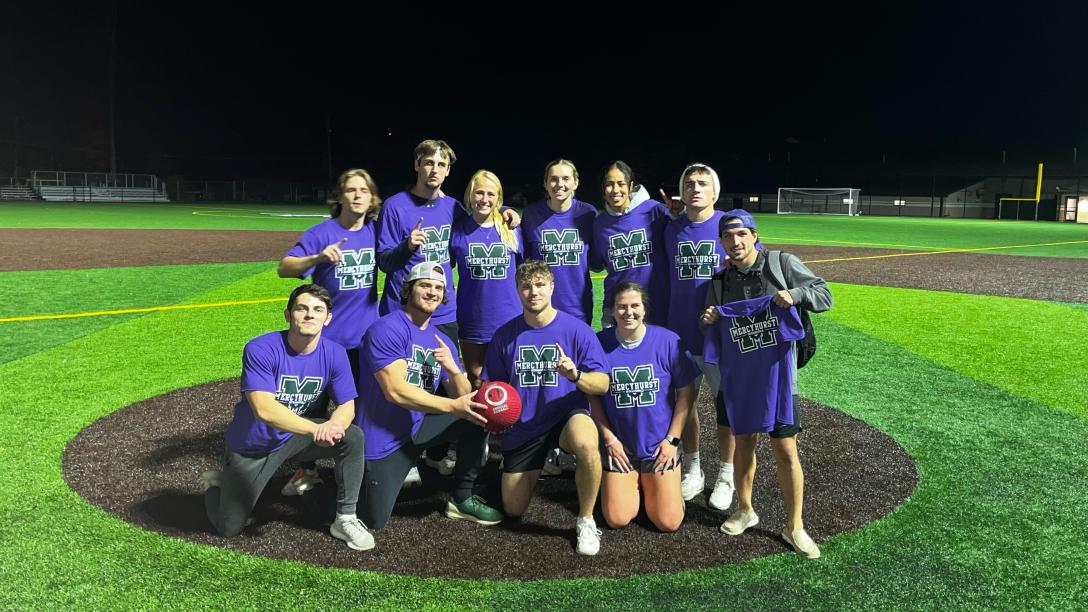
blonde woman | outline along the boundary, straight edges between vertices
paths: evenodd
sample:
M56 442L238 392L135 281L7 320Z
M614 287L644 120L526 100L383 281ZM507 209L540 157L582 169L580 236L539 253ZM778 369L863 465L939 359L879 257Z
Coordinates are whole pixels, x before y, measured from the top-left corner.
M465 200L469 215L456 222L449 247L451 261L458 269L458 283L457 318L460 329L461 353L468 376L473 388L478 388L486 351L495 329L521 313L521 306L516 287L515 271L523 256L521 233L519 228L510 229L504 221L501 211L503 200L502 184L495 174L487 170L479 170L472 176L465 193Z

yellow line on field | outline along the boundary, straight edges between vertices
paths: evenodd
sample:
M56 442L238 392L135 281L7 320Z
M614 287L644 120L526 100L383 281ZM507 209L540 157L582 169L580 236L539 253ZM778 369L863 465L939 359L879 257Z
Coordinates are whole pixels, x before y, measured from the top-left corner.
M142 313L161 311L196 309L255 304L287 301L285 297L278 298L269 298L198 304L172 305L90 312L28 316L20 317L0 318L0 323L63 319Z
M162 311L198 309L279 302L285 302L287 298L280 297L197 304L173 305L76 313L41 315L0 318L0 323L66 319L144 313ZM972 248L888 254L808 260L803 263L811 264L878 259L885 258L975 252L1006 249L1075 244L1087 244L1088 240L1056 242ZM597 280L605 278L605 273L595 273L590 276Z
M865 260L925 255L931 255L957 253L965 253L1006 249L1075 244L1081 244L1088 243L1088 240L1081 240L1077 241L1069 241L1046 243L1027 244L972 248L956 249L938 251L886 254L878 255L812 260L804 261L807 264Z
M761 241L767 243L782 243L786 244L797 243L808 243L828 245L878 246L883 247L905 248L916 249L939 249L940 247L917 245L911 245L888 243L862 242L839 241L833 240L829 241L801 238L773 237L761 237Z

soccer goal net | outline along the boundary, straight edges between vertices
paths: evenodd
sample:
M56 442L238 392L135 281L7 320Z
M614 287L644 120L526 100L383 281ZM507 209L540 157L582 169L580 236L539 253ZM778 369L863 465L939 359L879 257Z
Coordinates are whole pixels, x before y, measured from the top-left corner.
M858 207L860 203L860 189L850 188L778 188L777 213L794 213L852 215L858 214Z

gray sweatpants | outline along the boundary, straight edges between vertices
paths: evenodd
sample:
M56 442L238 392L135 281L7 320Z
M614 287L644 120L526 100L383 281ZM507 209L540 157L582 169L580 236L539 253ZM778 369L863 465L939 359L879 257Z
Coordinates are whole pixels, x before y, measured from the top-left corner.
M283 446L268 455L259 457L244 456L226 448L220 486L210 487L205 493L205 506L208 518L219 534L228 537L238 535L242 530L262 491L280 466L289 459L302 462L331 457L335 460L335 475L337 486L337 511L341 514L355 514L365 466L363 433L356 425L346 428L344 438L333 447L316 446L309 435L293 434ZM313 419L319 423L325 419Z

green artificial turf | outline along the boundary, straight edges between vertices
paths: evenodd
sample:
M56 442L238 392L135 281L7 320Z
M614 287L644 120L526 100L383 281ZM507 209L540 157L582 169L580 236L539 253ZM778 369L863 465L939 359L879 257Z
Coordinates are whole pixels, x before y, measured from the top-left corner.
M242 263L193 266L166 266L79 270L24 271L0 273L0 283L4 284L6 300L0 302L0 319L151 307L176 304L188 297L271 268L269 263ZM0 363L13 360L142 314L125 314L66 319L8 322L0 322ZM269 293L266 297L275 297L278 293Z
M966 308L994 307L985 300L908 300L898 291L834 284L839 312L815 317L821 343L819 355L802 374L802 393L863 419L891 434L917 459L922 480L910 499L888 517L857 532L823 542L824 558L812 563L788 553L708 570L617 580L591 579L533 582L427 580L321 568L261 558L165 538L123 523L80 500L62 481L59 462L64 446L81 428L115 409L176 388L238 375L240 348L251 336L281 326L281 305L266 304L153 313L123 321L0 366L4 381L0 406L19 405L0 430L0 513L9 519L0 523L0 601L13 608L385 608L574 609L615 607L616 602L637 602L644 608L846 609L1074 607L1084 595L1088 517L1088 456L1082 449L1088 422L1039 399L995 384L918 351L918 347L864 331L883 294L906 326L930 317L950 321ZM268 270L186 299L193 304L279 294L287 284ZM1040 303L1010 299L998 309L1023 327ZM974 362L983 374L1007 358L1007 352L983 352ZM1033 335L1023 342L1034 350L1045 341ZM1056 383L1051 379L1035 380L1025 371L1024 378L1044 387ZM1070 332L1083 346L1088 329Z
M983 251L987 253L1088 258L1088 225L1066 223L935 218L862 217L756 214L760 237L766 242L781 244L821 244L918 250L973 249L1025 245L1046 245ZM29 203L0 203L0 227L70 228L243 229L255 230L300 231L318 222L319 218L273 216L285 214L322 214L328 211L325 206L208 203L204 204L75 203L33 202Z
M901 346L936 363L1015 394L1088 418L1088 379L1081 370L1085 337L1088 333L1088 310L1057 303L1012 298L933 291L840 284L832 284L836 305L828 316L866 333Z
M774 244L818 244L881 248L899 248L913 250L987 249L981 252L996 254L1087 258L1088 254L1088 225L1067 223L933 218L863 217L757 214L756 219L761 240ZM992 249L992 247L1009 247L1017 245L1041 245L1025 247Z

